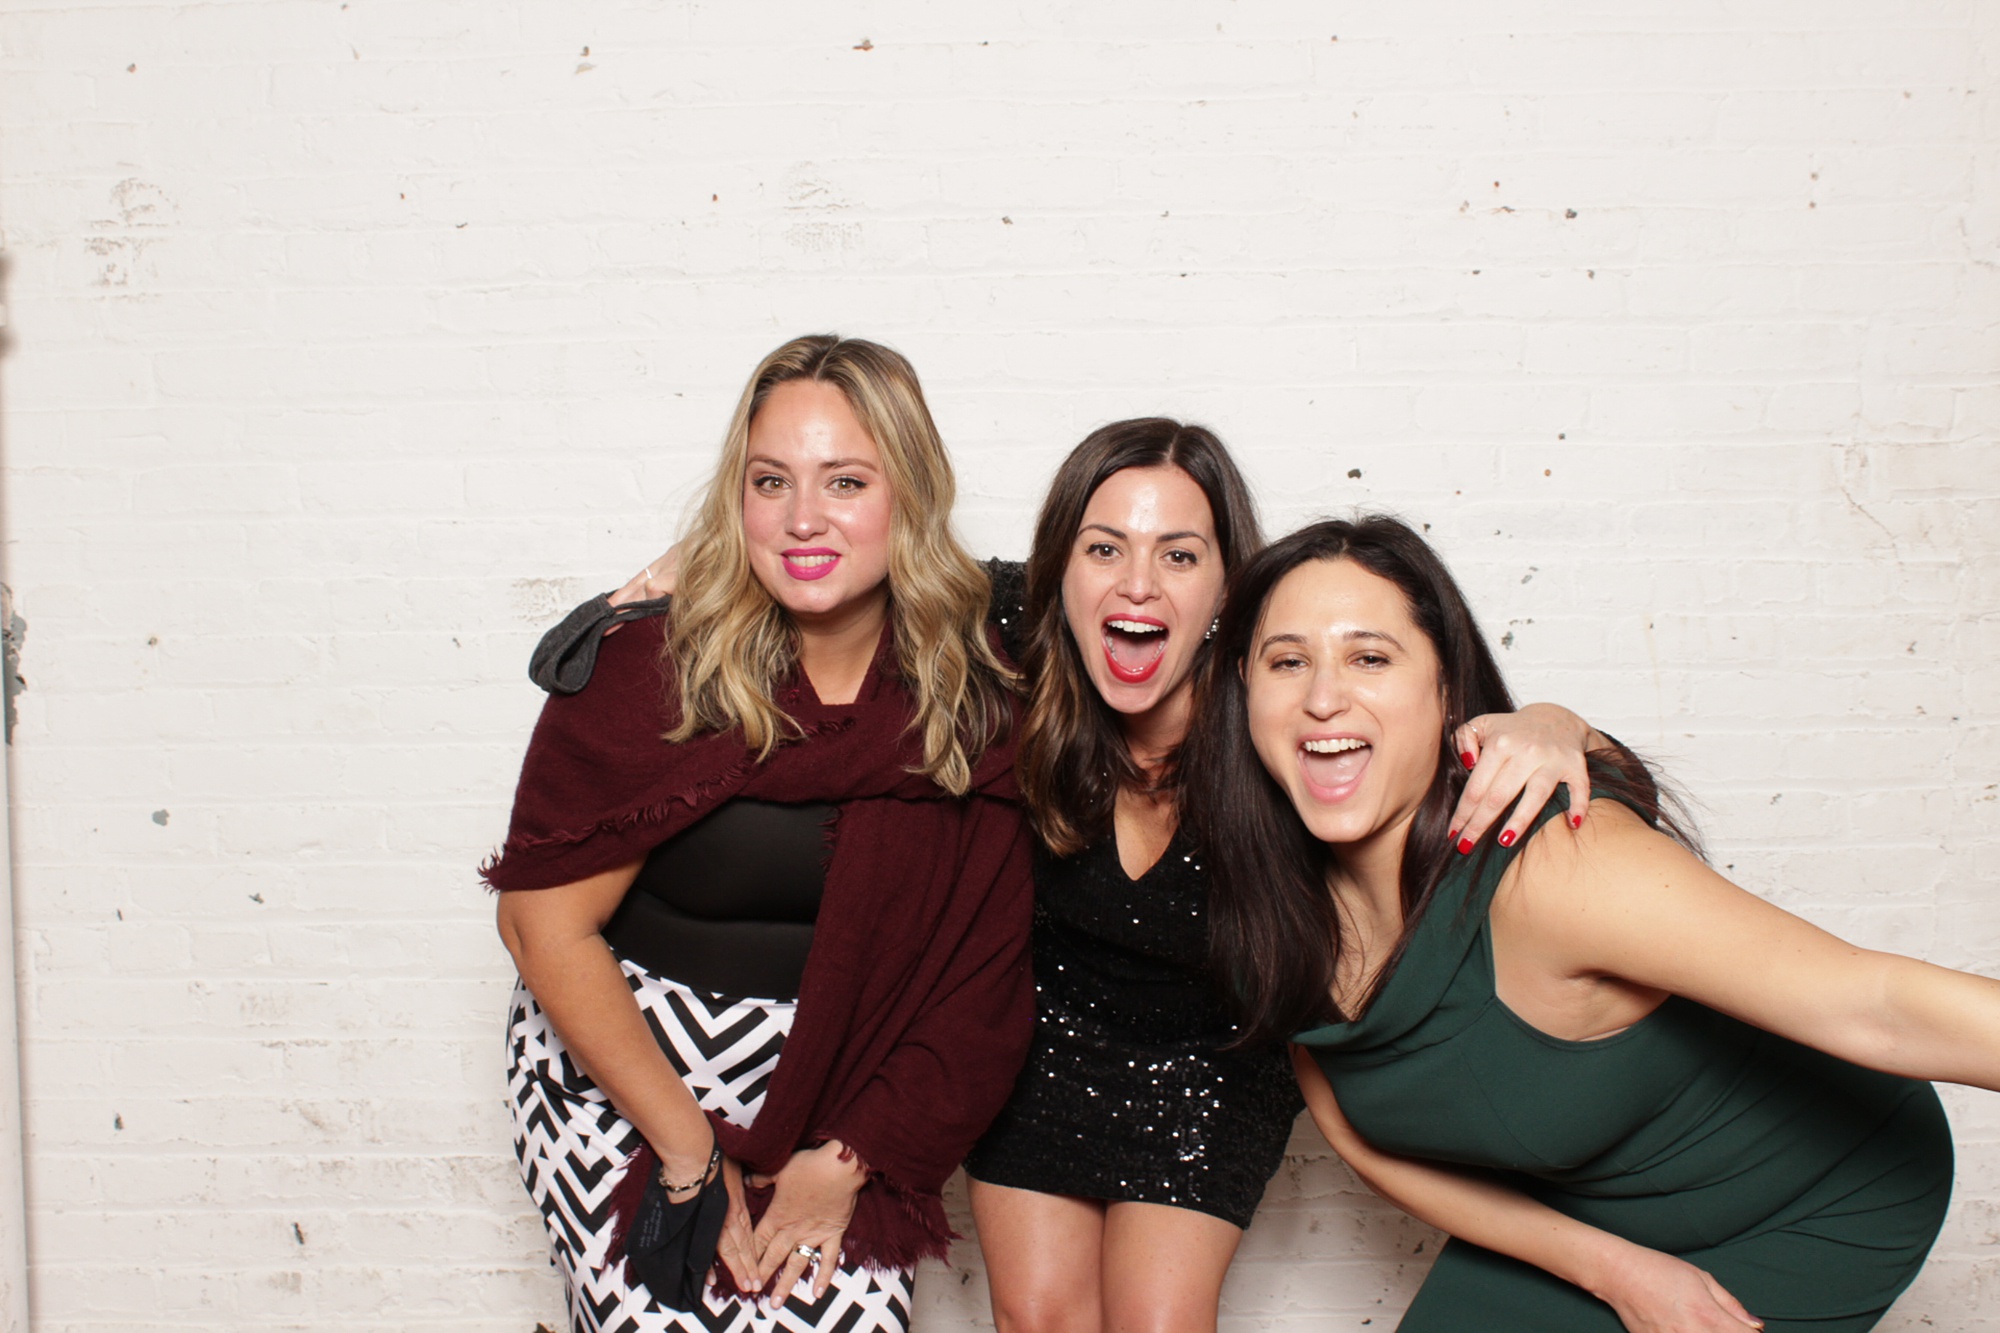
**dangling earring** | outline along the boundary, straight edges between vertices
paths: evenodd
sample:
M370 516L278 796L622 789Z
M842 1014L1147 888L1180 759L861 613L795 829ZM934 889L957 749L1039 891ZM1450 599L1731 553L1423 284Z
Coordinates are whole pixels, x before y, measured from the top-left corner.
M1204 635L1204 641L1212 640L1219 626L1219 616L1212 620L1210 625Z

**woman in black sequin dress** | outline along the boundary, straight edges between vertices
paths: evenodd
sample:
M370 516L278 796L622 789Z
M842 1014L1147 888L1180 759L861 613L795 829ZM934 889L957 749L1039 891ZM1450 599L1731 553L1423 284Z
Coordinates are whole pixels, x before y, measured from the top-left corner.
M1034 946L1038 1012L1035 1044L1011 1100L966 1163L1000 1333L1094 1333L1106 1327L1213 1329L1224 1274L1282 1153L1301 1102L1282 1043L1243 1046L1208 967L1207 873L1179 818L1176 757L1190 727L1192 687L1229 570L1262 544L1252 500L1225 448L1206 429L1159 418L1114 423L1088 436L1059 469L1039 517L1023 590L995 565L997 618L1032 688L1021 740L1021 779L1039 833ZM1560 771L1580 778L1586 725L1563 709L1476 720L1459 739L1468 755L1500 744L1456 823L1466 834L1485 829L1525 786L1552 791Z

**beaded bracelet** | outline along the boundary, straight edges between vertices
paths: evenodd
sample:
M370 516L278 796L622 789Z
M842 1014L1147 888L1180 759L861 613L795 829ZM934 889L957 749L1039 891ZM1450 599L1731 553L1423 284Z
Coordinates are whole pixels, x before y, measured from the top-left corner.
M723 1154L719 1142L712 1139L712 1150L706 1165L695 1181L679 1184L667 1181L665 1168L663 1163L659 1177L659 1182L664 1191L670 1194L681 1193L704 1186L711 1180Z

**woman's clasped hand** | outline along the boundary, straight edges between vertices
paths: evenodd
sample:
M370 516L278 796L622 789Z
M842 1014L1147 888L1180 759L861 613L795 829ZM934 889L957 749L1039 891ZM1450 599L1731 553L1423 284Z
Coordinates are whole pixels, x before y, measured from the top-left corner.
M772 1176L750 1175L746 1184L771 1190L770 1201L739 1253L749 1262L747 1290L768 1293L771 1305L781 1305L802 1277L811 1277L812 1299L821 1300L832 1280L835 1265L824 1258L841 1254L842 1240L853 1215L856 1193L866 1181L866 1167L836 1140L796 1153ZM730 1263L740 1286L745 1286L746 1271ZM748 1212L739 1211L745 1224Z

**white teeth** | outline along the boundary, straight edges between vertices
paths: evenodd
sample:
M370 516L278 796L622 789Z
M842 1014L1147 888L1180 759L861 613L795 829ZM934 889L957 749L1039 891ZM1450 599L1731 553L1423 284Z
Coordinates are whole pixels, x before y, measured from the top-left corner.
M789 557L790 563L802 567L818 567L830 563L836 558L832 555L806 555Z
M1131 634L1146 634L1165 633L1165 626L1120 618L1114 618L1105 622L1108 628Z
M1310 740L1303 743L1303 747L1307 752L1319 754L1334 754L1367 747L1367 743L1355 738L1337 738L1339 739Z

